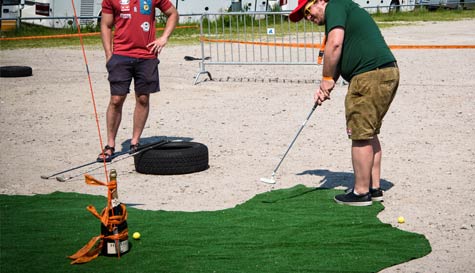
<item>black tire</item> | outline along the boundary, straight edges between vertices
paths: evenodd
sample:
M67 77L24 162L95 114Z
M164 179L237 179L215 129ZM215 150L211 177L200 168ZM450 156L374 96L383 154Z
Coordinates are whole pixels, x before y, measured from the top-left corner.
M28 66L3 66L1 67L0 68L0 77L23 77L32 76L32 68Z
M169 175L184 174L202 171L208 169L209 165L208 149L204 144L193 142L170 142L165 144L143 152L133 157L136 171L140 173L146 174Z

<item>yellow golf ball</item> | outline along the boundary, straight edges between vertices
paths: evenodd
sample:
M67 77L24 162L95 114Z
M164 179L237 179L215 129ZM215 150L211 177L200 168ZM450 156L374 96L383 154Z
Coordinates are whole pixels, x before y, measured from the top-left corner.
M404 217L400 216L399 216L397 220L398 220L398 223L403 224L401 223L405 223L405 221Z
M140 239L141 235L139 232L134 232L133 234L133 238L136 240Z

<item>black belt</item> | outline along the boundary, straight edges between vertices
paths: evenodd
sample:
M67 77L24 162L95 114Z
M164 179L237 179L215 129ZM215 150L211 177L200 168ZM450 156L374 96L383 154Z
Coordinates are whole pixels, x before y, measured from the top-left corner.
M378 67L377 69L380 69L393 67L397 68L398 67L396 62L390 62L385 64L384 64Z

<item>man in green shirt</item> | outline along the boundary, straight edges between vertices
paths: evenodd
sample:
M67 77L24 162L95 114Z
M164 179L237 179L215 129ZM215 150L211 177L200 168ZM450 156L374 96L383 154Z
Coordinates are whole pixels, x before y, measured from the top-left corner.
M372 201L383 201L383 193L380 187L381 157L381 147L378 137L383 118L387 111L396 93L399 83L399 71L395 59L375 22L367 12L351 0L299 0L298 5L289 16L290 21L297 22L304 18L319 25L325 25L325 42L322 75L321 83L314 96L314 101L320 105L326 100L330 98L330 94L335 86L335 82L340 76L350 83L345 100L345 112L348 137L352 140L351 150L353 167L355 176L353 189L345 194L336 195L334 199L337 203L358 206L372 205Z

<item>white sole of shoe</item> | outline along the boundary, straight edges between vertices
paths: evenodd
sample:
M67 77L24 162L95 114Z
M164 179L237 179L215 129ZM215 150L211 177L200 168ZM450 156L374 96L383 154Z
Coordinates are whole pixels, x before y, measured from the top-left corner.
M356 202L345 202L338 200L335 198L334 197L334 201L339 204L353 206L368 206L372 205L372 201Z

